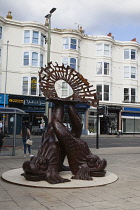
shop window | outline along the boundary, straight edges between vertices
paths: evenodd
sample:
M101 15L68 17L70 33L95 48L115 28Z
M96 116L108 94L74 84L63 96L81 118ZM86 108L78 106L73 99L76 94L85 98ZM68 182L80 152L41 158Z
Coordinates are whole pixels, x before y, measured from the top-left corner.
M30 32L31 31L28 30L24 31L24 43L30 43Z
M96 48L97 56L110 56L111 54L111 48L110 44L100 43L96 45Z
M98 94L99 92L98 99L101 101L109 101L110 100L109 91L109 85L100 85L102 84L96 86L96 87Z
M32 43L37 44L39 43L39 32L37 31L33 31Z
M130 66L125 66L124 69L124 78L128 78L135 79L136 77L136 67Z
M24 52L24 66L28 66L29 64L29 52Z
M124 49L124 59L135 60L136 60L136 50L132 49Z
M63 50L69 49L78 50L80 49L80 40L73 38L63 38Z
M32 66L38 66L38 53L36 52L32 52Z
M140 123L140 119L134 119L136 118L126 119L128 118L125 119L124 117L123 122L123 133L140 133L140 125L139 127Z
M109 63L105 62L98 62L97 65L97 75L109 75Z

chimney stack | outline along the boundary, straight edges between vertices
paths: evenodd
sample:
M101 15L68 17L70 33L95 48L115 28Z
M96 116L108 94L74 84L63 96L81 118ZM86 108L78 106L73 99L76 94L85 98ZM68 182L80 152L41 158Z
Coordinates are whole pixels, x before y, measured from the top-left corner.
M135 41L136 43L136 38L134 38L130 41Z
M114 35L113 37L112 33L108 33L107 36L109 36L113 38L114 40Z
M11 19L12 19L11 11L9 11L7 16L6 17L6 18Z

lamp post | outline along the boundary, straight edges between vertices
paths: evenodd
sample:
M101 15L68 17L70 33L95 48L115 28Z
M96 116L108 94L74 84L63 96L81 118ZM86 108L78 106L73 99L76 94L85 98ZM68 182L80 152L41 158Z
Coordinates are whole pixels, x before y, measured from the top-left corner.
M51 40L51 18L52 14L56 9L57 8L52 8L49 13L49 15L48 13L45 17L46 19L45 26L48 26L48 31L47 46L47 65L48 67L48 63L50 62L50 54ZM50 122L50 117L49 112L48 103L46 100L45 107L45 114L48 118L48 122Z
M7 46L6 59L6 67L5 78L5 82L4 95L4 107L6 107L6 96L7 82L7 77L8 63L8 51L9 45L9 41L7 41ZM5 118L5 114L3 114L3 133L5 130L4 131Z
M8 53L9 41L7 41L7 48L6 61L6 68L5 79L5 83L4 96L4 108L6 105L6 95L7 81L7 76L8 62Z

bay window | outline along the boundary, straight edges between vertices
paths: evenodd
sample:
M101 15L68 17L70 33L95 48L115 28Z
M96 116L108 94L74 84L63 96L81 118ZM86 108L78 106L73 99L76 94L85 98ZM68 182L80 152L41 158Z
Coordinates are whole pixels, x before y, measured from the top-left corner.
M29 30L25 30L24 33L24 43L30 43L30 31Z
M30 66L28 65L38 67L43 67L43 54L39 54L38 52L24 52L23 61L23 65L26 66Z
M67 37L68 38L63 38L63 50L71 49L75 50L79 50L80 46L80 40L79 40L75 38L71 38Z
M43 56L44 55L40 54L40 67L43 67Z
M109 75L109 63L105 62L98 62L97 65L97 75Z
M22 94L25 95L38 95L38 89L39 85L37 81L38 81L36 76L35 78L34 76L32 77L25 77L27 76L23 77L22 82Z
M2 27L0 25L0 39L2 39Z
M37 78L35 77L31 77L31 95L36 95L37 89Z
M68 96L68 84L66 82L62 82L62 98L64 98Z
M32 43L37 44L39 43L39 32L37 31L33 31L32 42Z
M29 64L29 52L24 52L24 61L23 62L24 66L28 66Z
M124 88L124 102L129 102L134 103L136 100L136 89L134 88Z
M38 66L38 53L36 52L32 52L32 66Z
M22 94L24 95L28 95L28 77L23 77L23 83Z
M100 101L109 101L110 100L109 97L110 99L109 94L109 85L105 85L104 83L104 85L100 84L96 86L96 89L98 93L99 93L98 98Z
M71 68L72 68L76 70L77 70L78 66L77 68L77 58L63 57L62 63L63 63L66 68L68 64Z
M135 79L136 77L136 67L130 66L124 66L124 78L128 78Z
M111 56L111 48L110 44L100 43L96 45L96 48L97 56Z
M124 49L124 59L135 60L136 60L136 50L134 49Z
M41 38L40 43L41 46L44 46L44 36L45 35L41 34Z
M0 48L0 64L1 62L1 58L2 50Z

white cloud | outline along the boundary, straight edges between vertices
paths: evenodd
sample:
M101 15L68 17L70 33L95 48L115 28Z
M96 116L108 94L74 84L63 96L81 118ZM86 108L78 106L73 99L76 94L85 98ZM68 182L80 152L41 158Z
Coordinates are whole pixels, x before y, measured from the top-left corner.
M6 17L8 10L12 11L13 19L20 20L31 20L37 21L43 23L45 22L45 15L49 12L51 8L55 7L58 9L54 13L52 17L52 27L59 28L77 28L77 25L75 23L82 25L85 30L86 34L95 34L100 32L102 34L110 32L115 28L129 27L131 32L131 27L135 25L139 28L140 22L139 24L140 16L140 1L136 0L93 0L69 0L71 1L63 0L36 0L32 1L26 0L1 0L0 7L0 16Z

